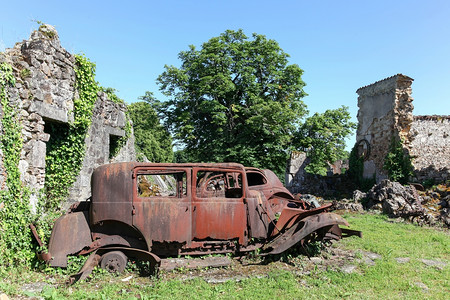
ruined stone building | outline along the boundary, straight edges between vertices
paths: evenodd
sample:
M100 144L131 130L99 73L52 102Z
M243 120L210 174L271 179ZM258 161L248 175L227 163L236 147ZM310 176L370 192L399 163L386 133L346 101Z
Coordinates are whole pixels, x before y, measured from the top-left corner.
M364 155L364 164L363 177L368 178L376 177L377 182L387 177L387 173L383 168L385 158L389 151L392 138L402 140L405 153L411 155L414 169L414 182L423 182L429 179L440 182L450 179L450 140L448 136L450 132L450 116L417 116L413 116L412 92L411 85L414 79L401 74L384 79L358 89L358 125L356 141L360 155Z
M446 115L418 116L413 116L412 78L401 74L393 76L363 87L357 90L358 98L358 127L356 137L356 144L360 156L364 156L363 177L370 179L375 178L377 182L387 178L387 172L383 169L385 157L389 153L392 139L401 139L405 153L411 156L414 169L414 176L411 181L421 183L430 180L436 182L442 182L450 179L450 116ZM288 188L294 192L312 192L312 189L326 190L331 178L317 178L317 176L311 176L304 171L309 161L305 153L293 152L288 163L285 181Z
M22 129L23 147L21 154L19 166L21 179L25 186L31 190L31 204L35 206L38 192L44 187L46 167L46 145L52 137L47 130L49 126L58 126L63 128L73 120L74 101L78 96L75 86L75 57L61 46L57 32L50 25L46 25L33 32L29 40L18 43L12 48L0 54L0 63L5 62L12 66L16 81L15 86L8 89L10 103L17 111ZM70 191L69 202L83 200L90 196L90 176L94 168L100 165L112 161L130 161L135 160L134 141L132 136L116 157L112 158L110 154L111 145L120 137L125 136L126 116L126 105L115 103L108 99L106 94L98 91L98 97L95 103L92 122L85 140L86 152L80 174ZM6 175L3 164L4 153L0 153L0 187L4 190ZM0 106L0 121L3 116L3 108Z

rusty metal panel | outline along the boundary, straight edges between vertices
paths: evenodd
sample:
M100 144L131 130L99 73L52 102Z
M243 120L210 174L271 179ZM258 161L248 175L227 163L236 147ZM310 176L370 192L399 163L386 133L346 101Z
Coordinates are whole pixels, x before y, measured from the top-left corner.
M269 222L267 214L263 210L260 206L261 204L261 198L265 196L262 192L250 190L247 199L248 221L250 229L250 235L252 238L263 239L267 238L267 235L269 231Z
M110 164L101 166L95 169L92 176L91 184L92 188L91 221L93 225L105 220L115 220L130 225L132 224L132 194L132 169L136 163L118 163L116 164Z
M217 178L216 176L208 177L206 182L198 182L192 185L192 205L193 212L192 219L193 239L201 240L206 239L220 240L239 239L240 244L246 243L247 239L247 217L246 206L244 202L245 189L243 187L244 173L242 167L236 169L216 168L209 168L195 167L193 173L193 180L199 181L198 174L201 172L220 173L224 174L223 178ZM241 183L233 183L233 190L238 192L233 195L227 195L228 189L232 187L227 181L231 174L235 174L238 173L241 179ZM210 185L217 185L217 182L222 180L225 187L222 187L213 191L205 192L206 187ZM240 191L234 186L240 186ZM223 195L219 193L223 190Z
M184 242L189 243L191 240L191 209L191 205L189 201L181 201L177 199L173 201L166 199L158 199L152 198L147 201L137 202L134 204L136 213L133 217L133 225L139 229L148 242L157 241L161 242L166 241L175 242Z
M263 255L272 254L278 254L285 251L299 242L310 234L317 231L322 228L329 228L335 225L339 225L350 226L345 219L338 215L333 213L320 213L318 214L309 216L302 219L286 231L279 235L263 247L263 251L267 252ZM336 236L336 239L340 239L342 236Z
M247 219L245 206L243 202L238 200L230 200L225 198L221 198L216 202L199 200L193 203L193 228L194 230L193 237L200 240L210 238L224 240L238 238L240 243L244 243L244 239Z
M248 186L249 190L253 190L262 192L270 205L270 208L273 213L277 213L281 212L284 207L289 201L294 200L294 196L285 188L279 179L272 171L268 170L261 170L254 168L247 167L245 168L248 180Z
M184 168L173 166L162 166L156 167L152 164L151 166L139 166L135 168L133 179L133 205L134 209L133 224L143 235L150 246L154 241L159 242L177 242L190 244L192 237L192 217L191 194L190 184L191 180L191 168ZM157 193L150 195L140 195L138 192L139 189L138 176L178 173L185 173L185 186L178 190L176 195L170 196L158 195Z
M285 206L278 220L275 228L273 232L272 231L272 236L274 236L285 229L289 228L300 220L307 217L311 215L322 213L326 211L330 208L332 204L328 204L314 209L306 210L298 208L289 207Z
M49 244L49 252L53 258L49 261L51 266L67 267L67 255L77 253L92 242L91 236L91 232L88 221L88 212L84 211L85 212L77 212L68 214L61 217L55 222Z

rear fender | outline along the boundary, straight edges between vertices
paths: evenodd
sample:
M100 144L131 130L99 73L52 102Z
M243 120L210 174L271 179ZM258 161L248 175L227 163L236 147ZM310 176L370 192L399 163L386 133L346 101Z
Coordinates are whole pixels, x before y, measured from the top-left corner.
M130 248L135 248L144 250L148 250L149 246L145 239L139 230L123 222L112 220L107 220L92 226L92 236L93 242L78 254L84 255L100 248L115 246L122 246Z
M80 211L61 216L54 224L48 247L50 256L52 257L49 262L49 266L63 267L67 267L67 256L78 253L80 251L85 247L90 245L92 241L91 232L89 225L89 215L88 211Z

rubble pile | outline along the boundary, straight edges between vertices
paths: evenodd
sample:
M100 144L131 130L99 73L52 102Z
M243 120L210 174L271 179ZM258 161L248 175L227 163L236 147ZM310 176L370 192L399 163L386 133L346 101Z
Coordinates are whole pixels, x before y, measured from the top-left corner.
M363 205L359 202L355 200L341 199L343 200L336 201L338 200L334 200L332 203L332 210L343 210L359 212L363 212L364 210Z
M420 225L434 225L438 222L441 222L450 228L450 188L446 185L439 185L434 189L426 191L418 191L414 185L404 186L397 182L392 182L388 180L384 180L365 193L355 190L353 202L361 201L366 210L380 210L384 213L393 218L403 218Z
M421 204L425 207L424 208L438 220L440 221L448 227L450 227L450 181L446 184L440 184L426 191L420 191L418 192L422 200Z

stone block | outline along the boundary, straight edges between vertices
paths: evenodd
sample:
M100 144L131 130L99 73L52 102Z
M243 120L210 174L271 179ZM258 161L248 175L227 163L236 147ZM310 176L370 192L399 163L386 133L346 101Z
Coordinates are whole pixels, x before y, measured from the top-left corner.
M39 102L33 101L31 105L30 106L29 111L35 112L42 116L42 117L55 121L63 122L64 123L68 123L69 119L68 113L67 110L61 109L57 107L51 105L44 102Z
M30 165L34 167L43 168L45 168L46 147L46 143L41 141L36 141L32 144L32 148L30 152Z
M39 101L43 101L44 100L44 96L43 92L39 89L34 89L36 90L32 90L32 94L34 99Z
M24 177L29 167L29 163L25 160L20 160L18 166L18 167L20 174L21 178L25 178Z
M367 160L369 161L364 161L363 170L363 177L366 178L373 178L373 177L376 173L376 168L375 164L373 160Z
M119 129L121 128L116 128L109 126L105 126L105 132L109 135L117 136L121 137L125 136L125 130Z
M47 142L48 142L50 138L50 134L44 133L40 133L38 134L38 138L40 141Z
M48 104L52 104L53 102L53 98L51 93L46 93L44 96L44 103Z
M124 128L126 124L126 117L125 112L121 111L118 112L117 125L119 127Z
M46 62L45 62L41 64L41 69L44 74L49 77L51 77L51 72L49 67Z

